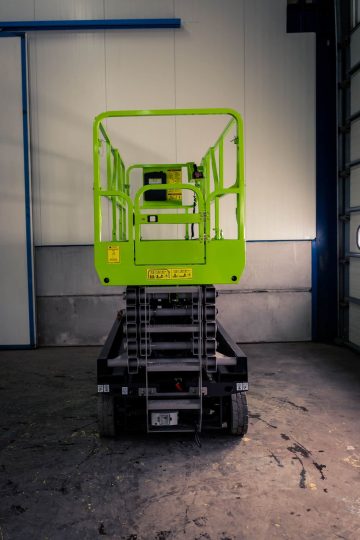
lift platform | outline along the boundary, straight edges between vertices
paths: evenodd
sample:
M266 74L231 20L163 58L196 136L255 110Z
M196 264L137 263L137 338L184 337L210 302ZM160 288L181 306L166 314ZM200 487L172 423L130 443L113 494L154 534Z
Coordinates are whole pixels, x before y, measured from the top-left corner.
M142 429L148 432L199 432L204 429L226 429L232 434L242 436L247 432L248 416L246 394L248 389L247 358L217 320L215 284L238 284L245 264L243 142L242 122L239 113L230 109L197 109L193 110L130 111L111 111L99 115L94 121L94 171L95 265L99 277L104 286L125 286L126 309L119 312L98 360L98 411L100 436L113 436L125 430ZM198 162L158 164L125 164L118 149L114 147L104 126L105 120L117 118L183 116L212 116L227 119L219 137ZM233 218L233 226L226 229Z

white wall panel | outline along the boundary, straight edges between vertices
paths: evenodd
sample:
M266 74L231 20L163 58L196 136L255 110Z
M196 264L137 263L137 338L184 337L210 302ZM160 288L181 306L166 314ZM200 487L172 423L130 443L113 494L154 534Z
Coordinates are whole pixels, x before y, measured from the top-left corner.
M360 28L356 28L358 29L352 33L351 36L351 46L350 50L351 54L351 66L353 66L357 64L360 60Z
M349 293L350 297L356 298L360 300L360 259L354 257L350 259L349 280Z
M360 111L360 74L358 71L351 79L351 114L354 114Z
M301 290L309 292L311 288L311 242L301 241L294 242L252 242L247 244L247 265L239 285L217 285L217 289L221 291L233 289L249 292L254 291L282 291ZM36 291L38 296L59 296L90 295L99 294L103 295L120 293L125 288L119 287L103 287L96 274L93 263L94 253L93 246L43 246L36 248ZM360 259L358 267L360 273Z
M355 345L360 346L360 306L350 301L349 308L349 341ZM349 275L349 297L360 299L360 258L350 258ZM350 186L350 206L360 206L360 168L351 169ZM349 231L350 239L349 243L350 251L356 253L360 253L360 249L357 242L358 230L360 226L360 213L352 213L350 216L350 224ZM354 114L360 110L360 77L357 72L351 80L351 113ZM360 121L351 124L351 160L355 160L360 158ZM360 31L358 28L351 36L351 65L354 66L360 61Z
M93 181L92 158L92 124L94 116L105 109L105 90L104 33L58 33L38 34L30 39L32 124L33 130L33 158L35 243L46 245L52 244L91 243L93 239L92 220L92 185Z
M315 237L315 36L310 34L286 34L286 2L282 0L273 1L263 0L246 0L245 51L245 122L247 197L247 239L298 239Z
M0 79L0 112L1 116L0 131L0 284L0 345L30 345L28 282L26 240L24 164L23 155L23 134L20 38L1 38L0 43L0 62L2 75Z
M196 0L125 0L63 2L44 0L35 0L36 19L81 18L182 17L183 27L177 30L136 30L76 33L48 33L32 37L30 51L35 209L36 244L58 244L87 243L92 241L92 192L91 121L96 114L106 109L185 107L233 107L243 114L245 122L247 201L247 236L248 240L285 239L306 239L315 237L315 92L314 39L313 35L286 35L286 0ZM112 131L115 143L125 152L125 159L147 161L198 160L213 141L212 128L220 128L221 121L217 119L210 124L180 119L166 119L156 131L151 119L141 132L126 122Z
M108 110L131 109L157 109L174 107L174 73L173 32L166 30L137 30L121 32L106 32L105 40L106 54L106 97ZM150 118L138 119L117 119L108 121L109 131L112 140L119 149L122 156L127 164L139 162L160 162L173 161L175 157L175 124L173 118L154 119Z
M107 105L109 110L125 109L158 108L174 107L174 57L173 30L151 30L107 31L105 37L106 63L106 83Z
M360 206L360 167L356 167L351 169L350 178L350 206Z
M187 0L175 2L175 14L183 20L183 28L175 32L176 104L177 108L216 107L233 108L244 113L244 3L231 0L220 2L214 0L193 2ZM176 119L177 139L177 156L180 161L193 160L198 163L209 147L214 144L221 132L229 121L230 117L210 117L201 119L195 118L180 118ZM229 196L220 200L220 218L225 238L232 238L236 237L236 221L232 219L235 214L235 206ZM225 158L225 178L232 184L235 180L235 175L227 175L227 161Z
M248 242L246 248L246 266L239 285L217 285L217 289L222 290L227 290L231 289L244 291L263 290L261 291L278 290L292 290L297 289L310 290L312 285L311 266L312 251L311 241L297 241L293 242Z
M168 30L151 30L149 36L149 30L136 30L129 32L106 32L105 37L106 63L106 97L108 110L131 109L157 109L174 107L174 77L173 32ZM118 148L126 166L136 163L155 163L174 162L176 157L175 122L173 118L128 118L121 119L107 119L106 124L113 144ZM142 179L139 174L133 173L129 180L136 190L140 188ZM176 237L177 226L170 226L166 232L162 229L160 238L170 232ZM148 231L142 230L143 238L149 238Z
M104 0L105 10L105 18L172 18L174 15L174 4L173 0L114 0Z
M360 226L360 212L356 212L358 213L352 213L350 216L350 226L349 230L350 240L349 242L350 246L350 251L356 253L360 253L360 249L357 244L357 231Z
M190 107L232 107L242 112L244 108L244 35L243 2L228 0L221 2L213 0L206 1L202 0L198 5L198 12L199 22L194 23L188 22L184 24L183 28L175 32L176 91L176 104L177 108ZM189 2L176 2L176 16L180 16Z
M100 19L104 18L104 10L103 1L99 0L35 0L35 20L42 20L91 19Z
M174 16L174 0L1 0L0 5L0 20L8 21L13 20L51 20L84 19L123 18L170 18Z
M21 21L33 20L35 15L35 0L2 0L0 3L0 20L4 21L23 20Z
M240 284L230 291L231 286L216 286L220 291L219 301L220 316L234 339L244 341L309 340L311 335L311 242L298 241L294 242L273 242L247 243L247 266ZM40 247L36 249L36 286L39 311L39 341L41 345L100 344L104 342L117 310L123 307L122 293L125 287L103 287L96 276L93 264L93 246L53 246L51 247Z
M265 342L300 341L307 341L311 339L311 292L263 292L255 294L220 294L216 301L219 312L218 318L234 341L241 343L265 341Z
M350 149L350 156L351 162L355 160L360 159L360 121L358 120L356 121L351 123Z
M175 16L181 18L183 24L192 23L196 22L196 23L200 22L201 16L200 15L204 8L204 0L174 0L175 12ZM241 0L240 4L243 4L243 1ZM208 1L208 6L210 3Z
M360 347L360 306L354 303L350 303L349 308L349 341L359 347Z
M177 108L192 108L228 107L244 112L244 18L243 2L228 0L220 2L214 0L194 2L186 0L175 2L176 16L184 18L183 28L175 32L175 54L176 80L175 103ZM177 128L177 148L179 160L200 160L210 145L214 143L225 124L223 118L195 119L178 118L176 122Z

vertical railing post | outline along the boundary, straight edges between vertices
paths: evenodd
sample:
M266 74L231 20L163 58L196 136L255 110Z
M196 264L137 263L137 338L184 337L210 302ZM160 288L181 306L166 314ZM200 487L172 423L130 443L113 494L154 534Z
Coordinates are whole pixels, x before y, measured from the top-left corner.
M93 188L94 194L94 238L95 242L101 242L101 205L99 192L100 190L100 159L99 161L100 143L98 133L98 126L97 122L94 122L93 131L93 152L94 174L94 184Z

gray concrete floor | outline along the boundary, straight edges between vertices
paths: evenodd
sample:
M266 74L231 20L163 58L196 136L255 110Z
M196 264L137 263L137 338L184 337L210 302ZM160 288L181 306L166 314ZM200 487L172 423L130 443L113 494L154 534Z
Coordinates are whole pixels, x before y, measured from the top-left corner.
M201 435L201 449L190 436L129 436L115 440L99 440L96 430L95 362L98 348L58 348L0 353L0 539L78 539L111 538L129 540L150 540L195 539L199 540L276 539L360 539L360 369L359 356L345 349L317 344L249 344L243 347L249 358L250 380L249 404L251 417L248 435L242 441L225 435Z

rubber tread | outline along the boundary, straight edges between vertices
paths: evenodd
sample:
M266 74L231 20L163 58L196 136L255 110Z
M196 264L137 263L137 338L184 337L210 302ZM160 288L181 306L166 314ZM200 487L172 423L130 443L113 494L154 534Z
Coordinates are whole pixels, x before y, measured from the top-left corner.
M115 419L114 396L107 394L98 394L98 423L99 433L100 437L115 437Z
M231 394L230 399L230 431L232 435L243 437L247 433L248 427L248 409L247 402L246 393L242 392Z

